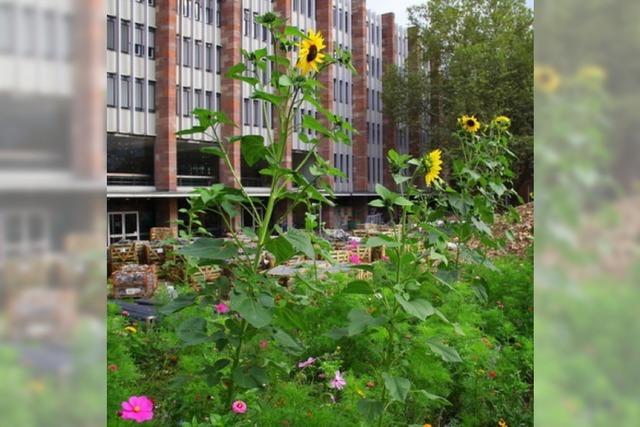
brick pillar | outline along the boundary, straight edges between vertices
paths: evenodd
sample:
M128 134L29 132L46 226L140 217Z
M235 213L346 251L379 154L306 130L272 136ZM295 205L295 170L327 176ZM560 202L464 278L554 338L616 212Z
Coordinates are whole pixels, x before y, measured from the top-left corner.
M177 156L175 128L176 124L176 27L177 20L176 15L177 0L159 0L156 9L157 13L156 20L156 85L157 106L156 115L156 137L154 146L155 180L156 189L162 191L175 191L177 186Z
M368 151L367 130L366 126L367 120L367 90L366 57L367 47L366 0L352 0L352 59L357 72L353 77L352 93L353 99L353 124L358 133L354 134L352 143L354 174L354 192L364 192L368 191L367 155Z
M241 126L242 122L241 111L242 107L241 82L226 76L227 70L235 64L242 62L241 54L242 36L242 0L223 0L221 4L222 27L220 32L223 51L221 85L222 89L221 108L234 123ZM230 160L240 180L241 174L241 159L240 142L236 141L232 146L228 147ZM230 170L222 159L220 159L220 182L231 187L238 187L238 183L234 179ZM232 125L224 125L222 129L223 136L229 137L237 134L238 129ZM240 225L240 216L232 219L234 228L239 229Z
M326 47L325 51L328 56L333 52L333 2L330 0L316 0L316 13L317 31L321 32L324 38ZM334 67L330 66L320 74L319 79L324 88L320 90L320 101L324 108L333 111L333 85ZM318 151L320 155L327 160L333 165L334 142L322 137ZM329 128L333 125L323 118L322 119L323 124ZM333 186L333 177L326 177L326 182ZM325 215L324 210L328 207L323 206L323 218Z
M71 141L72 147L71 157L72 163L72 169L75 175L87 179L104 180L106 175L106 136L104 119L105 99L103 80L105 61L104 51L95 47L104 46L105 41L104 24L104 10L102 0L86 0L77 4L77 17L74 21L73 33L84 35L73 39L73 61L74 71L81 70L75 81L76 91L72 99L73 113L70 124L72 135Z
M397 51L397 37L395 24L394 13L387 13L382 15L382 48L383 74L387 71L388 67L392 66L396 63ZM396 126L386 114L383 118L383 181L385 186L390 187L394 187L394 183L391 174L390 170L386 161L386 155L389 150L397 148L396 135Z
M175 235L177 235L177 227L176 221L178 217L177 199L173 198L157 198L155 204L155 225L158 227L171 227L174 231Z

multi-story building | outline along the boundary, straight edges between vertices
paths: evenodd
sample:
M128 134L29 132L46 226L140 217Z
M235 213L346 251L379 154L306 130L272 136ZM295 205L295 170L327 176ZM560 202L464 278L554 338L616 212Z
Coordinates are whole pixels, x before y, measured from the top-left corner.
M248 85L225 77L225 69L241 61L241 49L253 50L270 44L270 34L255 21L257 16L272 10L304 30L314 29L322 32L329 50L339 47L351 51L357 75L338 65L333 65L319 77L327 89L322 102L353 125L357 132L351 146L329 143L323 145L321 153L346 175L333 181L337 207L322 209L322 220L330 227L342 226L348 218L364 222L368 213L367 202L373 197L375 184L385 182L385 152L391 148L407 151L408 136L383 117L382 109L382 76L388 64L403 65L408 50L406 31L395 24L393 13L381 15L367 9L364 0L107 0L107 155L109 241L147 238L150 226L167 226L178 217L178 212L194 187L219 182L231 184L231 176L217 157L202 153L201 148L211 144L211 136L195 134L188 139L176 138L175 131L193 126L192 111L196 106L222 110L239 125L245 134L263 134L272 124L270 118L263 120L261 101L251 99ZM232 162L241 169L241 180L251 194L258 197L268 195L268 182L258 173L260 165L250 168L241 161L239 150L232 150ZM291 164L299 163L308 149L295 133L290 144ZM295 114L298 122L304 114L315 114L311 105L304 105ZM215 218L205 218L205 225L214 232L222 227ZM287 221L299 226L304 214L295 211ZM241 217L239 223L251 225ZM263 78L269 79L268 69Z

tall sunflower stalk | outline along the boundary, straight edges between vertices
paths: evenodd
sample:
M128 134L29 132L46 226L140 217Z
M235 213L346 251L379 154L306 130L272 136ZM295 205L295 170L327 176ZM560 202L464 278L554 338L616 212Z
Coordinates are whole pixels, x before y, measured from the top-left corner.
M230 239L201 238L182 250L182 255L198 263L224 265L229 274L196 294L184 295L181 303L165 306L164 313L170 313L195 304L207 306L217 302L213 325L196 317L188 317L178 328L183 339L191 345L200 345L213 364L206 369L209 385L224 384L226 396L223 410L229 411L243 389L264 386L268 378L264 362L245 352L247 340L262 335L295 352L303 352L304 346L293 333L275 325L286 325L297 305L306 300L278 284L264 269L268 259L273 258L270 266L282 263L298 254L313 259L328 256L327 246L309 231L292 229L285 231L278 225L297 205L306 205L308 211L314 202L332 205L330 184L319 178L341 174L317 153L322 143L350 143L350 134L353 130L348 122L325 108L320 101L320 92L326 90L316 79L330 64L339 63L353 70L349 55L342 52L327 53L322 33L311 31L305 34L295 27L289 26L273 12L257 17L257 22L267 28L272 42L269 46L250 52L242 51L244 61L229 68L225 76L241 81L250 88L251 98L262 103L262 122L270 124L263 135L225 135L220 132L222 124L228 129L237 126L224 112L194 109L199 124L178 134L206 133L213 139L214 145L202 151L220 157L234 180L232 187L219 184L196 189L191 199L198 215L209 212L217 214L230 231ZM243 185L240 171L232 159L233 146L239 144L243 162L249 167L264 164L259 173L269 180L269 197L264 201L252 196ZM306 144L307 153L298 165L290 165L287 160L287 147L294 133ZM253 219L255 230L244 228L242 237L235 228L236 219L245 213ZM322 120L313 115L304 115L300 124L294 118L295 112L300 110L304 103L315 109ZM212 355L202 343L215 343L217 351ZM266 83L263 77L270 69L272 74Z

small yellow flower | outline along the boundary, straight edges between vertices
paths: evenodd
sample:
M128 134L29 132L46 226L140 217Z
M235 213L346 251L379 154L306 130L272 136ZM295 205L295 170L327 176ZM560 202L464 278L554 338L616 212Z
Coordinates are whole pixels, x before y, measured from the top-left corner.
M497 127L503 130L505 130L509 128L511 124L511 119L506 116L502 115L497 117L493 120L493 124Z
M301 71L302 74L305 75L312 71L318 72L318 65L322 63L325 55L320 51L325 48L324 40L320 32L315 32L309 29L308 36L299 43L299 56L296 65Z
M502 419L500 419L498 423L498 426L501 427L508 427L508 424Z
M584 82L589 83L602 84L605 80L607 76L607 71L597 65L588 65L590 66L585 66L580 69L577 74L578 79Z
M366 396L365 394L361 389L357 388L355 390L358 395L363 398L367 397Z
M430 186L438 177L442 169L441 150L437 149L432 151L423 158L423 164L426 170L425 179L426 186Z
M129 332L133 334L137 333L137 329L135 327L131 326L128 326L124 328L125 333L126 332Z
M458 119L459 123L466 131L470 133L474 133L478 131L479 130L481 126L479 120L474 116L470 116L464 115Z
M560 76L554 67L549 66L545 65L537 65L534 69L534 78L535 88L540 90L546 93L552 93L556 91L560 85L561 81Z

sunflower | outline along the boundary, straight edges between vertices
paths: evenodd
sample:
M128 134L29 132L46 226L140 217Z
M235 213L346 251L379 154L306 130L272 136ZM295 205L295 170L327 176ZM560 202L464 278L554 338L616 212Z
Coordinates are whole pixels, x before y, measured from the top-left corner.
M480 123L476 117L474 116L470 116L464 115L458 120L460 124L466 131L470 133L474 133L478 131L480 128Z
M509 128L511 124L511 119L506 116L502 115L497 117L493 120L493 124L497 127L502 130L505 130Z
M539 65L534 68L534 78L535 88L547 93L551 93L555 92L558 88L561 82L561 78L556 69L550 66L544 65Z
M442 169L441 150L437 149L432 151L423 158L423 164L426 170L425 179L426 186L430 186L438 177Z
M321 64L325 55L321 53L321 50L325 48L324 40L320 32L316 32L309 30L308 36L299 43L299 56L296 65L301 71L303 75L305 75L312 71L318 72L318 64Z

